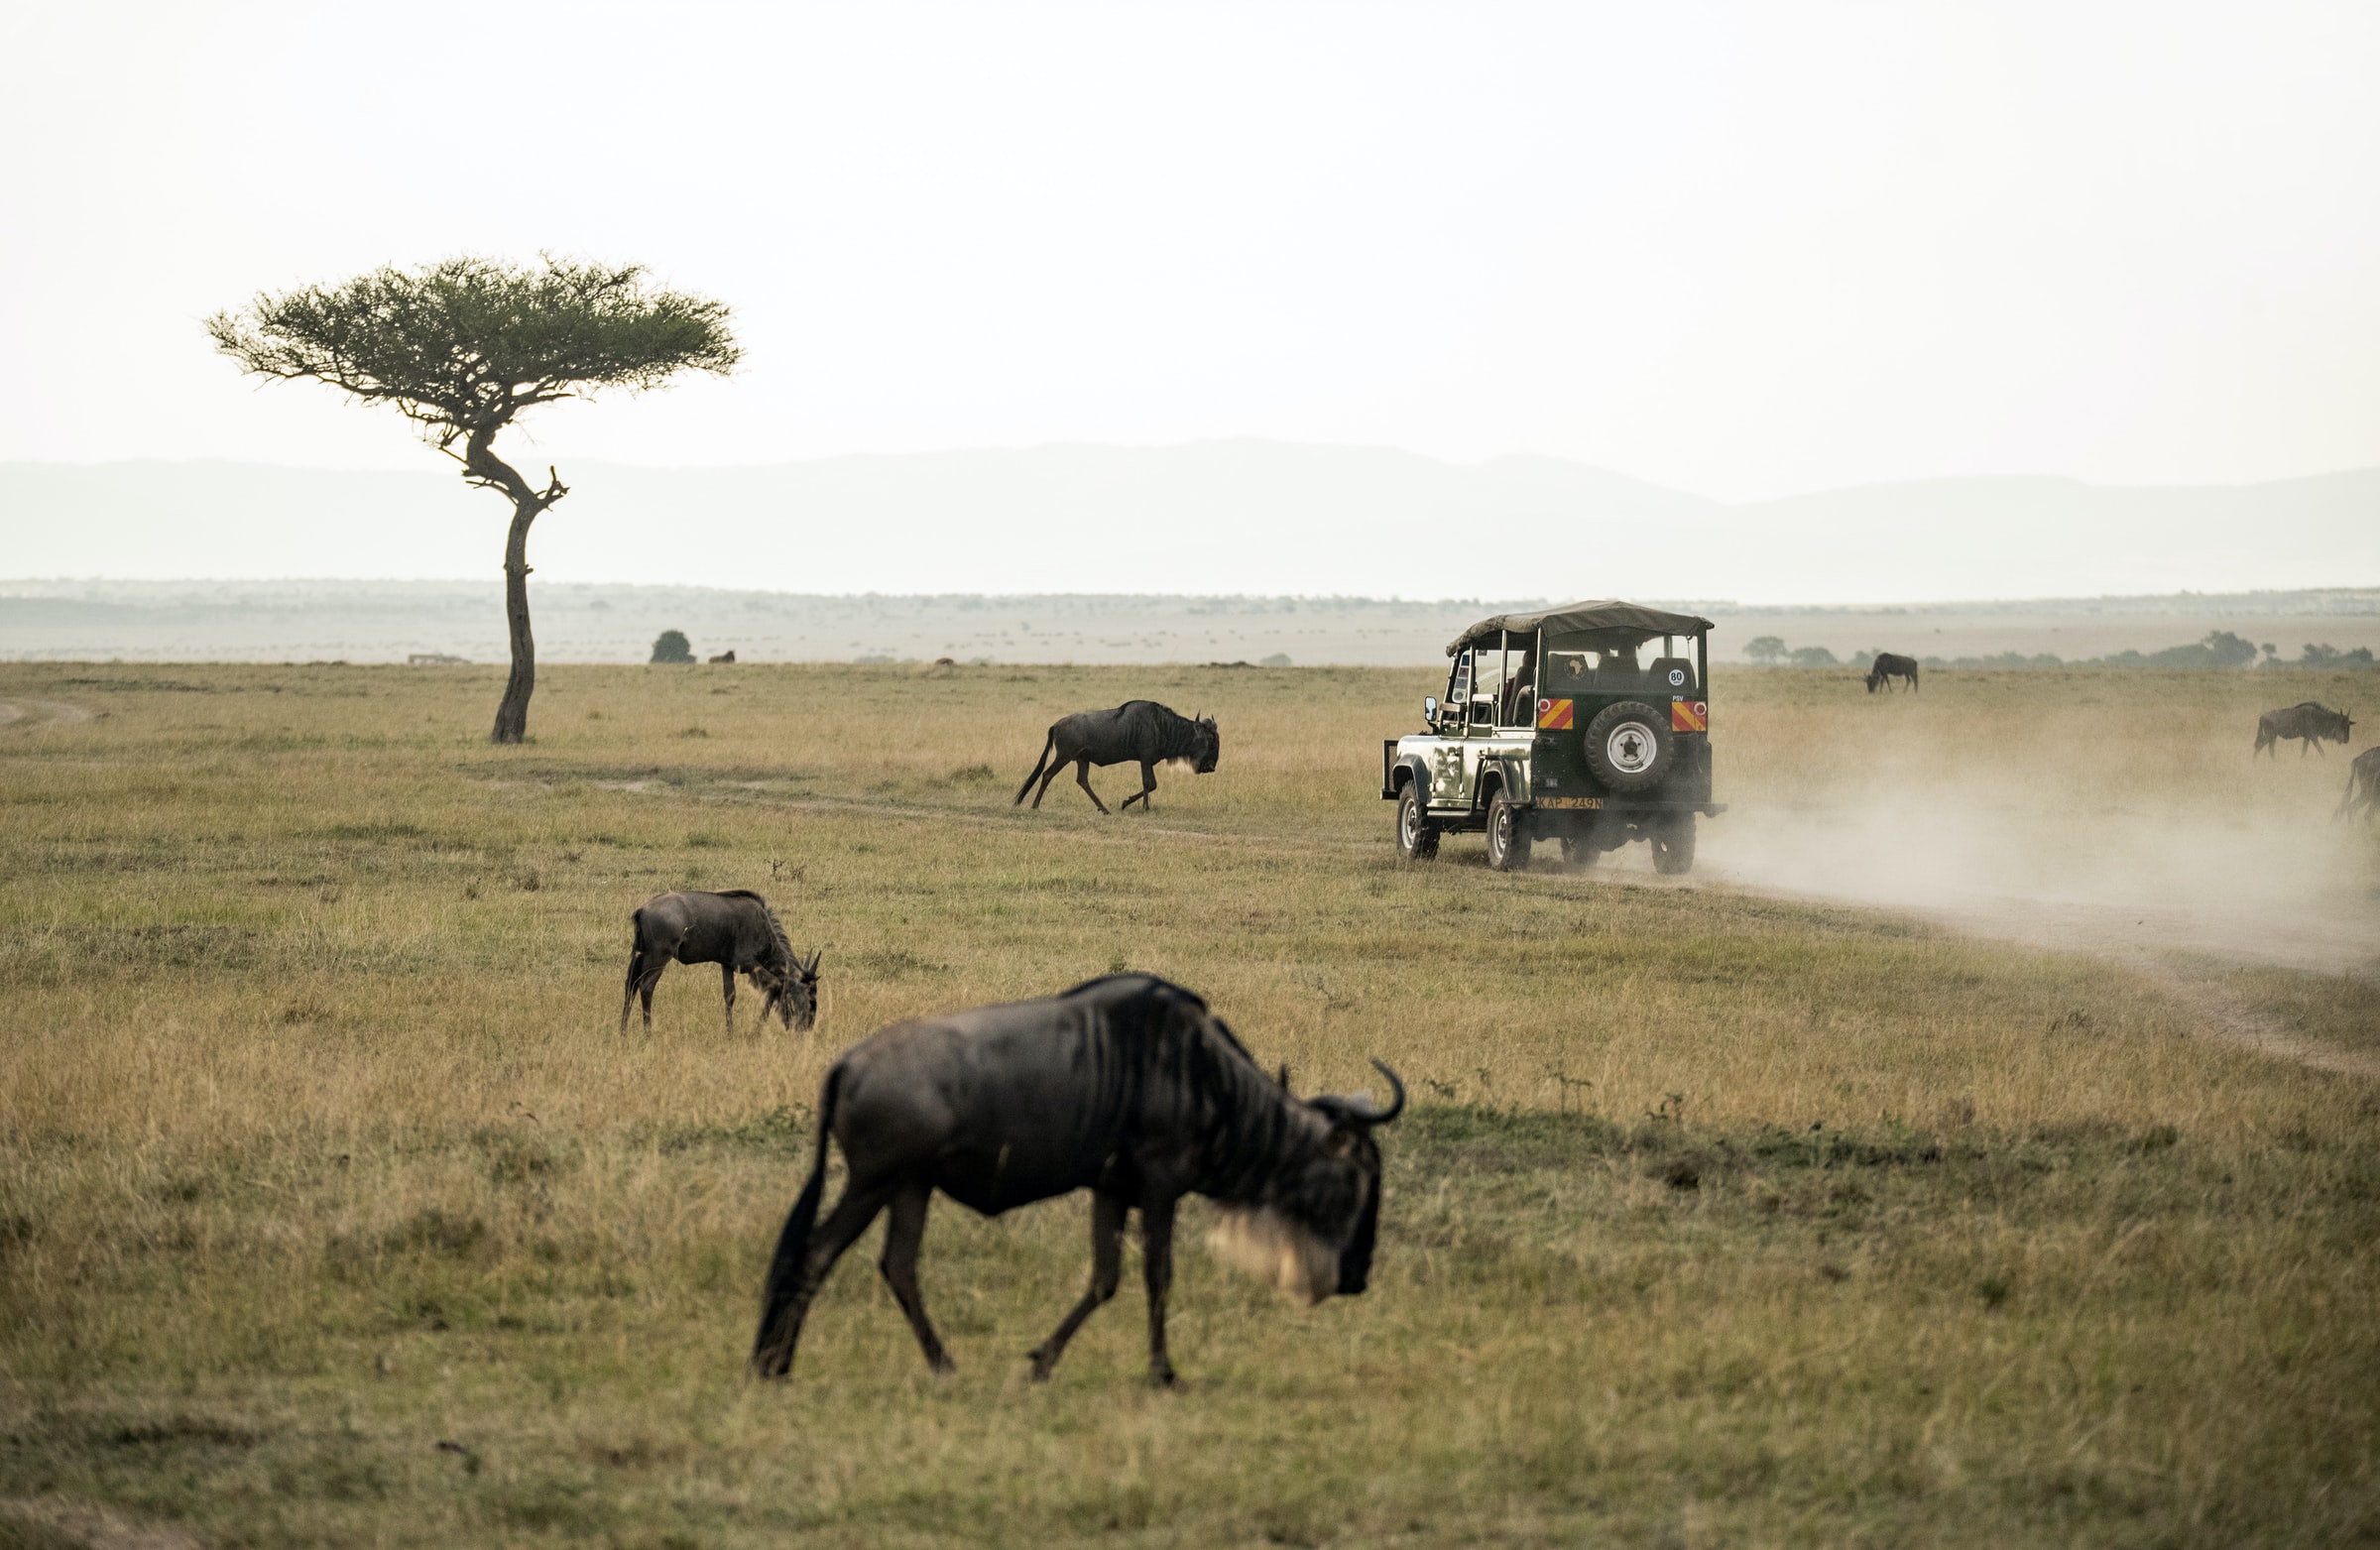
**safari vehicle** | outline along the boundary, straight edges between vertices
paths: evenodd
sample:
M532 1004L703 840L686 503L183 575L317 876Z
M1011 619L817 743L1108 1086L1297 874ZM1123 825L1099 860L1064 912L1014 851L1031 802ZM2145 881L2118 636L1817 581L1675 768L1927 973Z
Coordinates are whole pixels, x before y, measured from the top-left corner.
M1649 842L1656 872L1684 875L1694 862L1697 814L1716 815L1708 728L1708 620L1611 600L1489 618L1472 626L1447 649L1453 661L1445 697L1425 697L1426 732L1383 741L1381 797L1395 802L1397 849L1410 861L1430 859L1447 832L1485 832L1489 867L1505 872L1526 866L1536 840L1559 841L1565 861L1579 867L1635 839Z

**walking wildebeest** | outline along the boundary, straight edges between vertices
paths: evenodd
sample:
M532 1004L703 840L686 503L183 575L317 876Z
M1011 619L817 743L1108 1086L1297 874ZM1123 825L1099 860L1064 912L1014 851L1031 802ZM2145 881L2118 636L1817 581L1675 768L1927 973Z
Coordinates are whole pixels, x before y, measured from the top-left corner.
M1878 653L1865 679L1867 689L1871 694L1889 686L1887 680L1897 677L1906 679L1912 692L1917 691L1919 680L1919 664L1914 657L1892 653Z
M2252 754L2271 751L2276 754L2278 741L2295 738L2301 741L2301 758L2311 748L2318 749L2321 741L2349 742L2352 721L2345 712L2331 710L2310 700L2291 707L2266 712L2260 718L2256 741Z
M1143 789L1125 799L1122 809L1138 799L1146 812L1148 798L1156 787L1154 769L1159 762L1185 762L1199 775L1215 771L1220 743L1213 718L1185 718L1156 702L1134 699L1111 710L1088 711L1064 717L1050 727L1041 756L1012 804L1021 803L1027 790L1033 790L1033 807L1037 809L1048 784L1068 763L1076 766L1078 783L1104 815L1109 811L1087 779L1089 767L1138 762Z
M2380 818L2380 745L2359 754L2351 763L2344 797L2333 818L2349 816L2360 808L2367 820Z
M1127 1212L1141 1212L1151 1383L1172 1382L1164 1324L1176 1205L1182 1194L1203 1194L1227 1207L1220 1247L1310 1302L1366 1290L1376 1232L1381 1164L1371 1132L1402 1113L1405 1090L1393 1071L1374 1060L1395 1095L1385 1113L1364 1098L1327 1096L1301 1101L1260 1069L1225 1023L1196 994L1148 974L1096 978L1052 999L986 1007L890 1026L840 1056L822 1082L813 1168L783 1227L768 1273L751 1366L762 1376L788 1371L808 1305L839 1256L888 1206L891 1214L880 1266L933 1371L953 1367L922 1306L915 1265L934 1189L987 1216L1088 1187L1093 1192L1091 1287L1030 1358L1033 1378L1046 1379L1081 1323L1117 1291ZM826 1221L818 1223L830 1136L843 1148L849 1179Z
M747 973L766 995L760 1024L774 1011L788 1030L811 1028L815 1019L819 950L804 961L793 953L777 919L762 895L744 889L718 893L680 892L656 895L632 914L634 936L619 1028L625 1034L632 1002L641 997L645 1029L651 1031L653 995L656 982L669 963L717 963L721 968L728 1029L732 1034L737 973Z

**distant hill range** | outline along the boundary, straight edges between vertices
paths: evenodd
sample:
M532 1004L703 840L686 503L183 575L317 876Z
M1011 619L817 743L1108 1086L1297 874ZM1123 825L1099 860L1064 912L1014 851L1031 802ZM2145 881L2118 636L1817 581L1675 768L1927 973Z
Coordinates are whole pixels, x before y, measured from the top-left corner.
M1072 446L839 458L748 467L653 469L575 460L560 470L573 493L538 524L531 549L540 582L647 582L798 593L959 593L1718 598L1795 604L2358 587L2380 583L2380 468L2223 488L2105 487L2040 476L1944 479L1862 487L1733 506L1559 459L1521 455L1460 465L1390 450L1233 440L1154 448ZM506 511L426 452L419 472L350 472L226 463L0 464L0 576L136 578L494 576Z

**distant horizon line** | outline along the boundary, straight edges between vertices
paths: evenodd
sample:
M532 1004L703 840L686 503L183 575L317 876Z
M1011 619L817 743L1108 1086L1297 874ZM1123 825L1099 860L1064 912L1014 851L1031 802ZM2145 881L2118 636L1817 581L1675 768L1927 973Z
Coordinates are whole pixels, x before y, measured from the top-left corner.
M557 579L536 583L537 590L590 590L846 601L874 600L907 602L977 600L1010 603L1079 601L1292 604L1418 609L1440 609L1551 605L1556 599L1540 596L1423 598L1351 593L1050 591L890 592L882 591L802 592L776 588L730 587L685 583ZM2206 605L2232 601L2370 597L2380 612L2380 578L2370 583L2320 587L2023 596L2019 597L1904 599L1868 603L1638 597L1630 600L1676 608L1744 613L1815 611L1873 613L2104 604L2135 605L2162 603ZM34 599L7 589L18 587L113 586L155 590L181 588L502 589L502 573L485 576L364 577L312 576L141 578L102 575L0 577L0 601Z
M1306 451L1350 452L1402 457L1455 469L1482 469L1501 463L1551 463L1732 509L1779 505L1826 495L1932 485L2035 482L2103 490L2172 491L2243 490L2380 473L2380 462L2261 478L2210 482L2101 481L2062 473L2010 472L1914 475L1855 480L1741 500L1713 496L1566 454L1526 451L1502 452L1475 458L1454 458L1392 445L1355 442L1306 441L1243 434L1146 443L1052 440L1014 445L956 446L905 451L851 451L736 462L634 462L598 455L540 454L550 461L558 456L581 465L656 473L754 472L847 462L1027 455L1046 452L1166 453L1213 447L1257 446ZM154 455L83 459L0 458L0 468L94 469L137 466L253 468L328 474L416 475L451 472L433 465L304 463L234 457Z

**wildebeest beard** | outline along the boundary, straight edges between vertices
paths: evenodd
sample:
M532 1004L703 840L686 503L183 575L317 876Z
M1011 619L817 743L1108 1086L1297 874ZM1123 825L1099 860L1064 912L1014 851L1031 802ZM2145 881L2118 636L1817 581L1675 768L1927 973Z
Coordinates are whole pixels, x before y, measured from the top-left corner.
M1337 1131L1327 1144L1344 1151L1314 1160L1291 1197L1258 1203L1223 1205L1206 1239L1211 1252L1227 1263L1276 1287L1307 1307L1333 1295L1359 1295L1367 1289L1377 1225L1379 1163L1376 1145L1368 1137ZM1320 1223L1346 1222L1344 1243L1335 1246Z
M1271 1207L1224 1208L1207 1235L1207 1245L1217 1257L1259 1280L1270 1283L1306 1307L1317 1304L1338 1290L1341 1255L1307 1229Z

